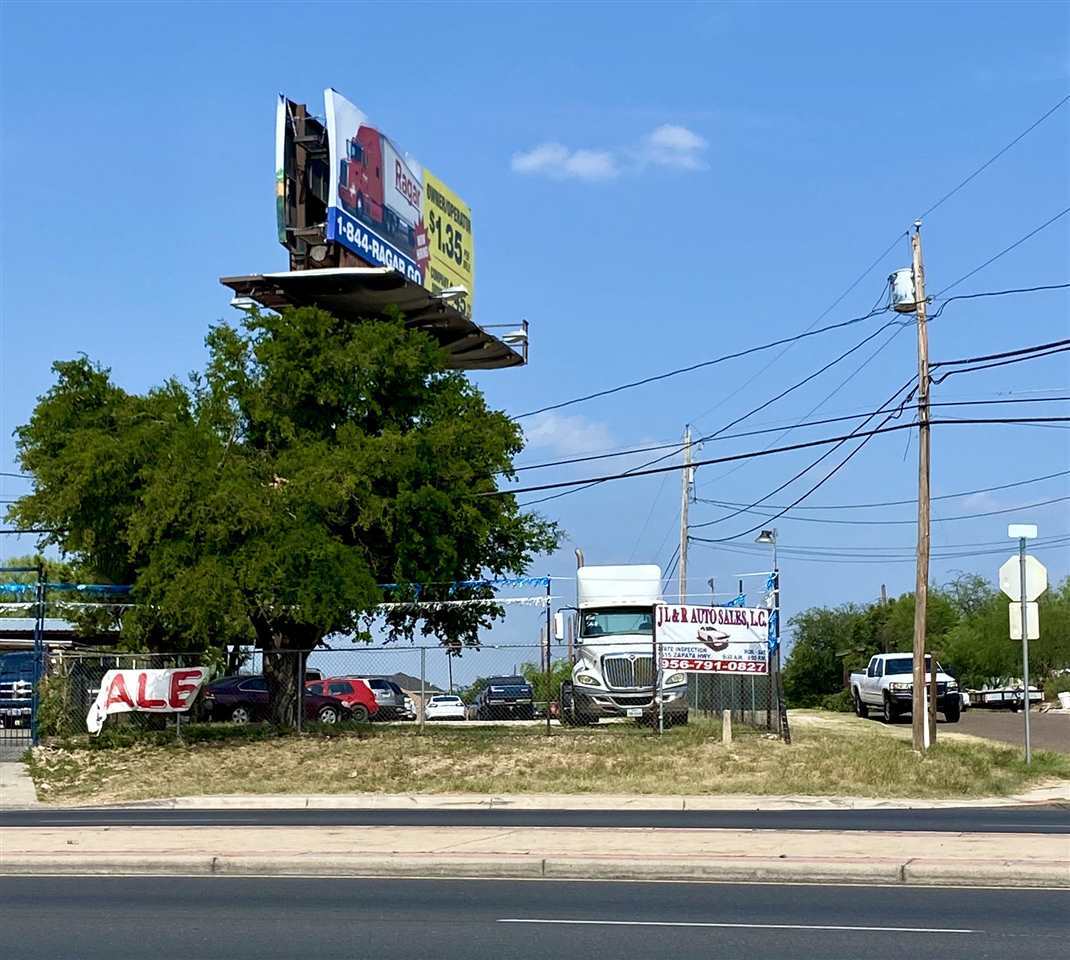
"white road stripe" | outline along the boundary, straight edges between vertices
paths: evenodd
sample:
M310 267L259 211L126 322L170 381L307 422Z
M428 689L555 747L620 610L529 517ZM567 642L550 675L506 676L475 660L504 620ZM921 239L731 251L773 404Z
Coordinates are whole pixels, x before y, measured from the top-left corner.
M252 818L219 820L215 818L190 818L159 820L152 819L138 820L114 820L42 818L29 825L32 827L38 824L48 824L55 825L62 824L89 827L116 827L139 826L165 827L178 825L205 824L223 826L238 824L257 824L257 820Z
M803 930L830 931L910 933L941 934L971 934L980 932L972 929L829 925L724 922L672 921L638 921L614 920L522 918L498 918L497 923L527 924L588 925L621 926L680 927Z

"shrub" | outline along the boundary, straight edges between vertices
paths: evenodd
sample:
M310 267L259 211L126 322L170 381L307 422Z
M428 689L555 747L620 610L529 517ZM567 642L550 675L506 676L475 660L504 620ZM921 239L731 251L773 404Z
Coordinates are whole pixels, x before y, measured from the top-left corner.
M820 704L821 708L829 711L850 713L854 711L854 702L850 691L843 690L838 693L828 695L822 698Z
M1044 693L1045 700L1056 700L1059 693L1064 692L1070 692L1070 673L1062 673L1062 674L1051 676L1045 680L1043 687Z

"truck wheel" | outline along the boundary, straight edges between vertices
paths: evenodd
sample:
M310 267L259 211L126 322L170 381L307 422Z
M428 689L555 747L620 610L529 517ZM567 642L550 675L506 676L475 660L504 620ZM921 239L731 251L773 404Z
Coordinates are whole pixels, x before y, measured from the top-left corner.
M885 695L883 702L883 721L887 724L893 724L897 722L898 718L898 713L892 701L891 697Z
M855 689L853 696L856 716L863 719L868 718L869 714L868 706L861 700L859 692Z
M959 723L961 706L960 704L956 704L943 711L947 723Z

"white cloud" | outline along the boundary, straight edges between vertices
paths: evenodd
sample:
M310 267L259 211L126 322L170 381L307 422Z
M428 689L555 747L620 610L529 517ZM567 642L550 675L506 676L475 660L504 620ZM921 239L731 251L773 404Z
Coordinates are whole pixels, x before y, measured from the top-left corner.
M559 414L553 411L535 416L524 428L526 443L528 450L544 450L563 457L602 452L613 447L614 441L608 426L602 422L590 420L581 415Z
M573 151L562 144L548 141L527 151L514 154L512 160L512 168L514 172L525 174L541 174L556 179L568 179L601 180L616 177L619 171L614 157L610 152L582 149Z
M558 142L546 142L513 155L511 165L514 172L527 175L540 175L559 180L574 179L593 181L614 179L623 173L636 172L649 164L678 170L695 171L707 168L704 155L709 145L705 138L681 125L663 124L642 137L638 142L621 148L573 149Z
M643 158L654 164L686 170L696 170L703 169L707 166L702 156L708 146L707 140L685 127L671 124L665 124L658 127L644 138Z

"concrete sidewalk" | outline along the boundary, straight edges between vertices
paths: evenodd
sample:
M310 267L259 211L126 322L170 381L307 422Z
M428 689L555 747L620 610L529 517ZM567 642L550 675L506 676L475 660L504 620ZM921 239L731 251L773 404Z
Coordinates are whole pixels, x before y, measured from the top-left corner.
M94 807L113 806L126 808L203 809L447 809L503 808L550 810L753 810L918 809L973 808L1037 804L1070 803L1070 784L1060 781L1013 796L964 800L898 799L833 796L797 796L733 794L715 795L555 794L309 794L256 794L191 796L108 804L89 804Z
M1064 836L1028 834L1002 835L939 833L659 829L424 827L182 827L70 828L6 828L0 846L0 874L246 874L391 877L451 877L765 881L1041 886L1070 887L1070 839Z
M37 804L36 790L24 764L20 762L10 761L0 762L0 807L22 807L33 806Z

